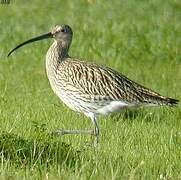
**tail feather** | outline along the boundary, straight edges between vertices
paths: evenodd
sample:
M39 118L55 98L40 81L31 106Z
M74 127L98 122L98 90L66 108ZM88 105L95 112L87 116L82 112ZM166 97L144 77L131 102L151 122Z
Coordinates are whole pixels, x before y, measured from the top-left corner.
M149 95L149 96L147 95L144 100L145 102L146 103L154 105L161 105L165 106L163 105L174 107L178 104L179 100L163 96L162 96L159 94L155 95Z
M144 99L145 102L149 104L156 105L164 105L173 107L177 105L179 101L179 100L171 98L164 96L163 96L160 94L150 89L146 88L142 86L141 85L141 89L142 90L138 89L140 93ZM139 87L140 89L140 86Z
M139 92L139 97L142 97L143 98L143 102L147 104L148 105L154 105L152 106L159 105L164 105L173 107L177 105L179 101L179 100L171 98L164 96L163 96L160 94L156 92L151 89L145 87L134 82L134 87L136 90L136 92Z
M170 98L166 98L166 102L167 104L166 105L172 106L176 106L178 104L179 100Z
M179 100L175 99L162 96L155 96L157 97L153 97L149 99L149 103L157 105L163 105L164 107L164 105L172 107L174 107L178 104Z

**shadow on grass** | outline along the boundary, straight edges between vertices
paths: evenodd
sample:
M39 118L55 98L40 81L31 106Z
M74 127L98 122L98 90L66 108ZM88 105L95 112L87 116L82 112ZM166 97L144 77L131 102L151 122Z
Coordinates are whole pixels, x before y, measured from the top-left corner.
M138 109L134 109L130 110L131 109L127 109L120 112L116 113L114 113L110 114L110 117L115 121L121 121L119 120L124 121L130 121L130 122L137 118L139 115L140 117L140 111L139 113Z
M76 151L69 145L63 142L61 142L60 138L55 138L51 136L44 133L38 133L38 136L36 133L33 135L33 139L25 139L14 134L11 134L6 132L2 132L0 135L0 155L1 161L9 161L12 163L22 167L22 168L27 166L33 168L39 165L44 166L47 168L52 164L57 165L67 166L67 167L71 168L75 167L75 164L79 161L80 155L80 151Z
M115 113L111 115L111 118L115 121L125 121L131 123L136 120L141 121L143 121L147 123L152 122L155 120L160 121L164 120L164 118L167 114L174 113L174 109L172 109L168 107L149 107L147 108L143 108L127 109L119 113L115 114ZM159 115L159 119L158 117Z

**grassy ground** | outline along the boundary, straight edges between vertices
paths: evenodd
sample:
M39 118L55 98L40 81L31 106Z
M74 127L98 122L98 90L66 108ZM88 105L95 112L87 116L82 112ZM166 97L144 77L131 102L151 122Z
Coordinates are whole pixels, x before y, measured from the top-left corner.
M92 139L88 136L75 136L53 137L48 133L59 128L72 129L81 129L91 127L91 121L82 115L73 112L63 105L53 93L46 77L44 63L45 54L52 41L48 40L26 46L15 53L10 58L6 57L9 50L19 43L34 36L49 31L52 26L64 23L68 24L74 29L74 38L71 49L70 55L92 60L97 63L105 64L125 74L130 78L163 94L174 98L181 99L181 21L181 4L179 0L143 0L99 1L93 0L57 1L40 0L24 1L15 1L8 5L0 5L0 81L0 179L122 179L181 179L181 114L180 105L176 108L144 108L125 112L107 117L101 117L99 123L101 131L99 147L95 149L90 146Z

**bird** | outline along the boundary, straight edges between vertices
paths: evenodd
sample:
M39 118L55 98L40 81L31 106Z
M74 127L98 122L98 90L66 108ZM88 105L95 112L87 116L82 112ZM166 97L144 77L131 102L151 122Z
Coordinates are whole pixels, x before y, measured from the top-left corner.
M106 115L113 112L118 112L125 108L149 106L162 106L164 105L173 107L178 104L179 100L164 96L130 79L121 73L111 68L74 57L69 56L69 50L73 36L72 28L68 25L55 25L50 32L44 34L30 39L18 45L8 53L8 57L17 49L27 44L49 38L54 39L54 41L47 51L45 64L47 76L54 93L58 96L61 101L74 111L82 113L89 118L90 118L94 126L92 130L64 130L60 129L55 132L61 135L68 134L88 134L95 135L97 144L99 140L99 128L97 120L100 115Z

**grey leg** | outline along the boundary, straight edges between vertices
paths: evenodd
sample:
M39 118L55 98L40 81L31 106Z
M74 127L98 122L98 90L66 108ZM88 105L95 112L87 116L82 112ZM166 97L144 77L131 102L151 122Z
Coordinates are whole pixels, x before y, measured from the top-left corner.
M94 130L65 130L59 129L61 130L58 130L54 132L53 133L53 134L58 135L73 134L89 134L94 135Z
M94 134L96 137L96 146L98 144L99 140L99 129L97 121L95 116L92 116L91 119L94 125L94 131L93 129Z
M94 125L94 129L92 130L63 130L61 129L54 132L53 133L53 134L58 135L73 134L87 134L94 135L96 136L96 140L95 145L97 145L99 141L99 129L98 124L96 120L96 116L92 113L88 114L85 114L89 117L90 117Z

